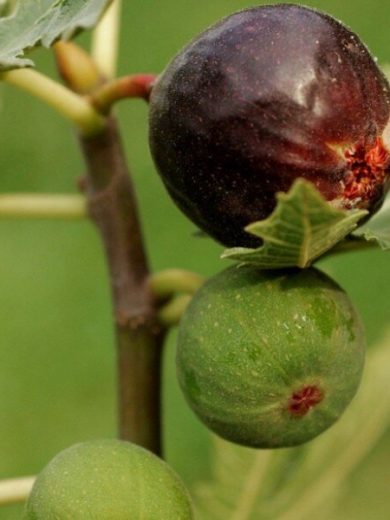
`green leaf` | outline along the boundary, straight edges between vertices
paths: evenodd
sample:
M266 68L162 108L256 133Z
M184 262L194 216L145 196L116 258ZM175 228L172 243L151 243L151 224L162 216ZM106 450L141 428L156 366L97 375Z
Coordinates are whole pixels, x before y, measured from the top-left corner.
M263 269L276 269L296 266L302 268L310 266L316 259L330 249L356 228L359 220L368 213L364 210L358 210L342 211L331 206L311 183L299 178L293 185L289 192L277 194L277 205L274 211L267 219L253 223L246 227L246 231L262 239L263 243L259 248L253 249L238 247L229 249L224 252L222 257L245 263L254 264Z
M257 450L241 447L219 439L215 439L212 476L208 481L197 485L193 493L200 518L207 520L298 520L309 520L313 518L333 518L332 511L347 485L349 478L366 456L371 452L390 425L390 380L388 373L390 362L390 333L375 347L370 349L361 388L354 400L338 423L314 440L300 447L276 450Z
M390 197L388 197L380 211L375 215L363 226L355 231L353 235L363 238L368 241L374 241L384 250L390 250Z
M41 45L48 47L59 38L68 39L79 30L93 27L97 22L107 6L110 4L111 0L12 0L0 1L0 12L2 16L0 20L0 70L9 70L33 65L32 61L23 57L26 51L36 46Z

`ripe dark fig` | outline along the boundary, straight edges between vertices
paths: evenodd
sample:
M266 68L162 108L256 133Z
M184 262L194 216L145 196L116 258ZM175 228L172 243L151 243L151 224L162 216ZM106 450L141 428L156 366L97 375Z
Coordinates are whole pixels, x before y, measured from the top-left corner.
M229 16L199 36L176 56L156 83L151 96L150 141L153 158L171 196L184 213L206 232L227 246L255 246L259 241L242 230L247 224L267 217L275 206L275 192L288 190L296 178L301 177L311 181L326 199L336 207L368 209L371 214L379 208L389 187L390 160L389 109L389 84L359 37L333 18L317 11L296 5L280 4L249 9Z
M180 326L177 351L177 368L180 385L190 406L202 421L216 433L230 441L252 447L265 448L287 447L303 443L315 437L333 424L340 416L354 395L360 382L364 360L364 333L362 324L345 292L327 276L313 268L298 271L261 271L254 267L245 266L240 268L233 267L214 276L196 293L185 314Z

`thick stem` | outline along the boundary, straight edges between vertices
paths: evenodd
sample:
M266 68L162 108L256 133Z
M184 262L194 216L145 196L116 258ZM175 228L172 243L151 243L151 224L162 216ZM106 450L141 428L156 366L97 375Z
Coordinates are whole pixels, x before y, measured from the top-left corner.
M110 273L116 329L118 358L120 437L143 446L157 454L161 453L160 438L160 368L163 331L158 325L153 297L147 283L148 275L148 266L143 244L134 191L131 183L115 121L111 118L106 128L96 136L80 138L87 166L85 187L90 215L99 229L105 249Z

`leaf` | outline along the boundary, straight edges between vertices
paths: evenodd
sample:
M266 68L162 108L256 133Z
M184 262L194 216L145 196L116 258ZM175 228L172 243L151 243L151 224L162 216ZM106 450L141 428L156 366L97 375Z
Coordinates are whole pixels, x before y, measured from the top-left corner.
M93 27L97 22L107 6L110 4L111 0L9 0L4 2L4 0L0 3L0 11L3 15L0 19L0 70L4 70L32 66L34 62L23 57L26 51L38 45L48 47L59 38L69 39L76 31Z
M245 228L248 232L262 239L263 243L259 248L253 249L238 247L226 250L221 257L246 263L254 264L263 269L276 269L290 267L308 267L320 256L330 249L356 228L359 220L368 213L364 210L356 210L342 211L331 206L311 183L299 178L293 185L289 192L277 194L277 205L274 211L267 219L253 223Z
M390 364L390 333L377 347L370 350L362 385L356 397L339 422L315 440L300 447L278 450L255 450L238 446L219 439L215 440L212 476L209 481L198 485L194 491L195 503L199 512L199 517L205 520L286 520L310 520L314 517L332 519L332 511L348 482L350 475L375 446L390 425L390 379L388 375Z
M384 250L390 250L390 197L388 197L380 211L375 215L365 224L354 232L354 235L363 238L368 241L374 241Z

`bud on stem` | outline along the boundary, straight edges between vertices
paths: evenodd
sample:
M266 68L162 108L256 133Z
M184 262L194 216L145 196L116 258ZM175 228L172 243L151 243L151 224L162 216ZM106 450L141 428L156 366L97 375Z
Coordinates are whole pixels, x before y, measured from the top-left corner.
M103 76L95 63L89 54L77 45L71 42L59 41L54 46L54 52L59 73L64 82L75 92L82 94L86 94L90 92L102 82Z

